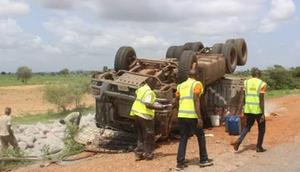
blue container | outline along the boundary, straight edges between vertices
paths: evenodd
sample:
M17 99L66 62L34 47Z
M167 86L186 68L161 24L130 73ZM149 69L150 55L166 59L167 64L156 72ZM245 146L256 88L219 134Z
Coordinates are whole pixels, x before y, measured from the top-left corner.
M239 135L241 132L241 120L239 116L235 115L229 115L225 117L225 123L226 131L228 131L229 135Z

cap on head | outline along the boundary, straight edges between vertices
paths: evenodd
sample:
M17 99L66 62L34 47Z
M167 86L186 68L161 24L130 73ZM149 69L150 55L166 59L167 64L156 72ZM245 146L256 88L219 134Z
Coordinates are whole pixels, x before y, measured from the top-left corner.
M252 77L261 77L261 71L257 68L253 68L252 67L251 72Z

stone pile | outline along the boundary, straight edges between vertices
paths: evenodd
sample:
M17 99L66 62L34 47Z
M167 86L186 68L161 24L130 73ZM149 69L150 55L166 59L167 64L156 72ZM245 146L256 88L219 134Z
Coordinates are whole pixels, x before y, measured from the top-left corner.
M28 125L19 125L17 124L13 126L14 132L18 143L20 148L24 151L26 155L31 156L36 156L41 157L43 154L43 149L47 148L50 154L59 153L64 147L64 141L66 126L59 123L59 120L55 120L54 122L45 124L44 123L40 123ZM99 131L96 127L94 118L95 114L88 114L83 116L82 117L81 122L79 128L78 137L77 135L75 139L80 140L80 143L84 144L92 141L95 137L94 135Z

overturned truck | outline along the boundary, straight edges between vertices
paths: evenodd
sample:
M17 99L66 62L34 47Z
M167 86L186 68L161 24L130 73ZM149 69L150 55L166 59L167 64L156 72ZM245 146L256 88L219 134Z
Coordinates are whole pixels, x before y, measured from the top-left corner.
M132 117L129 115L131 107L135 99L135 91L144 81L149 80L155 83L155 92L157 96L156 101L163 104L172 104L175 99L176 86L187 79L187 75L193 64L196 64L198 71L198 80L202 81L205 87L205 91L201 98L201 110L206 125L209 125L208 115L216 113L216 109L225 107L234 108L237 104L243 84L243 80L239 78L229 78L224 75L233 73L237 66L245 65L247 60L247 46L244 39L230 39L223 43L219 43L215 44L211 47L206 47L200 42L191 42L178 46L172 46L168 48L165 59L159 60L154 60L138 58L134 49L126 46L119 48L115 56L114 67L114 71L108 70L94 74L92 78L92 85L93 91L96 101L96 121L98 127L107 128L123 131L134 132L134 123ZM177 110L174 106L164 110L156 111L155 118L155 126L156 138L163 140L169 137L170 133L177 129Z

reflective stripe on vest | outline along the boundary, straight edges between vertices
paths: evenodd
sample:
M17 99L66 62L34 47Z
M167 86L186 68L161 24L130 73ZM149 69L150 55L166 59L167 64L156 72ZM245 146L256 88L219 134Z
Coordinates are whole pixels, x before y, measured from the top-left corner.
M189 78L188 80L179 85L178 84L177 90L178 90L180 95L179 104L178 117L181 118L198 118L198 116L195 110L194 103L194 97L193 99L194 94L193 90L194 90L196 84L200 83L200 84L202 83L193 79Z
M143 99L149 95L151 95L151 102L149 103L153 104L154 103L156 98L155 94L148 85L144 85L144 86L139 88L136 92L136 99L133 104L131 110L130 114L131 116L140 115L146 115L152 117L150 118L154 118L155 112L154 110L147 108L144 102L143 103Z
M244 113L257 114L261 114L260 101L260 91L264 83L263 81L257 78L252 78L247 80L246 80L244 84L245 88L245 100Z

